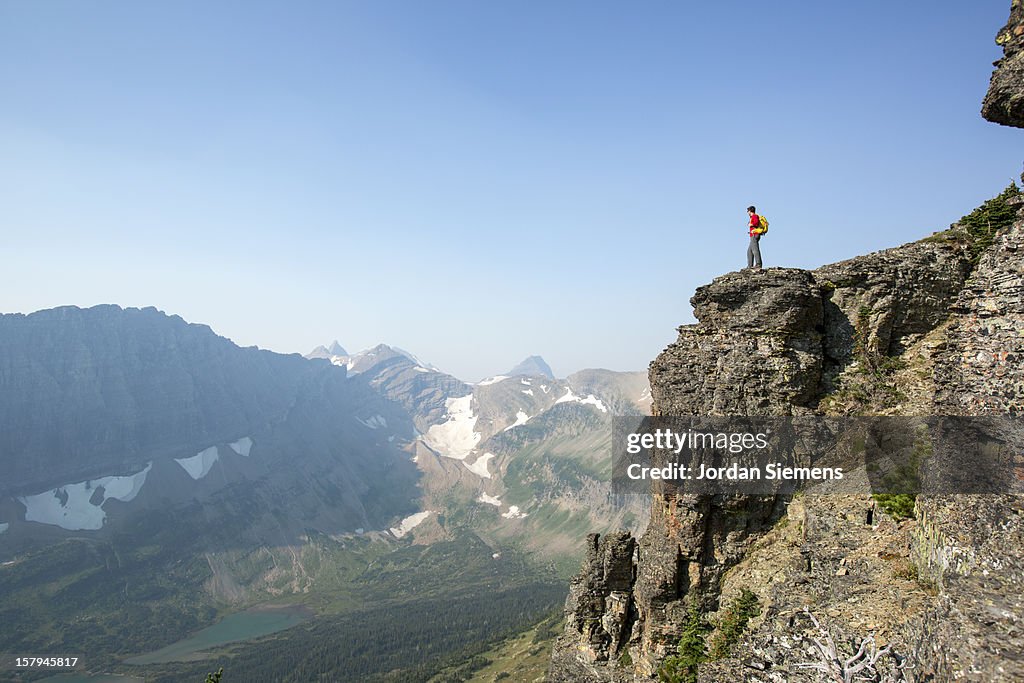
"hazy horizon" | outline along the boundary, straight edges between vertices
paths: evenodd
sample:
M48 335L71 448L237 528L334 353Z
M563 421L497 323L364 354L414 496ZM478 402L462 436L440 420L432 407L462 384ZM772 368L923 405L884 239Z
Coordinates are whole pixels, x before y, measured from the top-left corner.
M983 121L978 112L998 50L993 32L1007 17L1004 0L969 3L884 3L760 6L567 2L541 7L464 2L247 4L9 3L0 6L0 81L8 98L0 119L0 215L7 227L0 311L25 313L64 305L152 307L209 327L240 345L301 354L336 339L351 352L381 343L400 347L469 382L506 370L529 355L542 355L561 378L585 367L641 371L692 317L688 300L696 287L744 265L746 205L756 203L773 223L763 245L766 266L813 267L918 239L946 226L1006 186L1022 170L1015 132Z

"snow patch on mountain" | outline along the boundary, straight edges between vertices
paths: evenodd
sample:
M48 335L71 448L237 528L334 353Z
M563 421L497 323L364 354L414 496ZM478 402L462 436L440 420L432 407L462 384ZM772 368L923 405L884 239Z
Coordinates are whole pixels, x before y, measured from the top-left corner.
M551 388L546 385L541 385L541 389L545 394L549 393L550 389Z
M509 519L519 519L526 518L527 514L520 511L519 507L515 505L510 505L508 511L502 514L502 517Z
M107 477L70 484L33 495L20 497L16 500L26 507L25 520L58 526L67 530L96 530L102 528L107 514L101 506L111 497L128 503L138 495L152 466L151 461L145 469L133 475ZM103 492L100 500L96 501L97 493L101 487Z
M606 407L600 399L596 398L593 394L589 394L588 396L580 401L581 404L588 404L593 405L598 408L602 412L607 413L608 411Z
M566 388L566 392L563 396L556 400L556 404L567 402L576 402L580 400L573 392L571 388Z
M532 389L525 389L527 390L522 390L522 393L532 396L534 395Z
M499 507L501 506L501 502L500 498L496 496L492 496L486 493L482 493L476 501Z
M407 534L413 529L427 519L432 512L428 510L412 514L402 520L397 527L393 527L388 530L397 538L401 538Z
M0 523L0 534L2 534L6 532L9 527L9 523Z
M607 413L608 411L603 402L592 394L590 394L585 398L581 398L575 395L570 387L566 389L566 394L556 400L555 404L570 402L593 405L603 412Z
M424 442L434 450L446 457L463 460L469 455L481 439L481 434L474 431L477 417L473 414L471 404L473 396L469 394L459 398L448 398L445 402L448 418L444 423L432 425L423 438Z
M245 437L229 444L229 446L239 455L245 457L249 456L253 442L250 437Z
M378 414L373 416L367 420L356 417L355 419L365 426L371 429L387 428L387 423L384 417Z
M477 383L477 386L487 386L498 383L510 378L504 375L499 375L481 381Z
M531 417L522 411L518 411L516 417L516 421L512 424L506 427L503 431L508 431L516 427L526 423Z
M463 461L465 466L472 472L481 477L490 479L491 477L487 464L489 460L495 457L493 453L483 453L474 463L470 464Z
M197 480L201 479L207 475L219 458L219 453L216 446L212 446L187 459L174 459L189 475L192 479Z

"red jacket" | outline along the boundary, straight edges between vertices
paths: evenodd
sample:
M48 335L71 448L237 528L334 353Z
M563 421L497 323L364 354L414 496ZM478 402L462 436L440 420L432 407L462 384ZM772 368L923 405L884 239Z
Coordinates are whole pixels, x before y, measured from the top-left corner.
M760 224L760 216L756 213L750 216L749 231L749 236L755 236L755 229L759 228Z

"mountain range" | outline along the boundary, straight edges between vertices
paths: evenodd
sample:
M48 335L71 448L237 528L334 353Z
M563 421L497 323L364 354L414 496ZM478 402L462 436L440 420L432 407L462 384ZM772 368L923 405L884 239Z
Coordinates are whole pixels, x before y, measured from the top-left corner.
M463 593L478 584L496 590L557 591L554 577L567 576L578 560L584 531L622 526L640 532L646 502L616 500L608 490L610 422L612 414L644 414L652 401L645 374L588 369L558 380L539 356L527 359L516 372L470 384L440 371L407 352L384 344L351 355L336 341L303 357L238 346L208 328L153 310L107 306L0 315L0 418L7 427L0 438L0 612L8 625L0 649L90 648L108 670L138 671L123 660L158 649L230 613L284 598L308 606L316 616L371 608L397 577L377 572L383 557L407 565L393 599L415 612L424 599ZM188 664L165 662L158 666L173 681Z

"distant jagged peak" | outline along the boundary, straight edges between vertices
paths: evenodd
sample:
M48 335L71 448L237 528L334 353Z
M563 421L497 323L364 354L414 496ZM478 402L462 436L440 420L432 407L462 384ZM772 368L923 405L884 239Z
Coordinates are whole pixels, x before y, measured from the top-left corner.
M335 357L344 357L349 355L347 351L340 344L336 339L331 344L318 346L304 356L308 359L325 359L330 360Z
M308 359L330 359L331 355L326 346L321 345L316 347L303 356Z
M552 380L556 379L550 367L541 356L533 355L528 357L504 374L511 377L520 376L542 376Z

